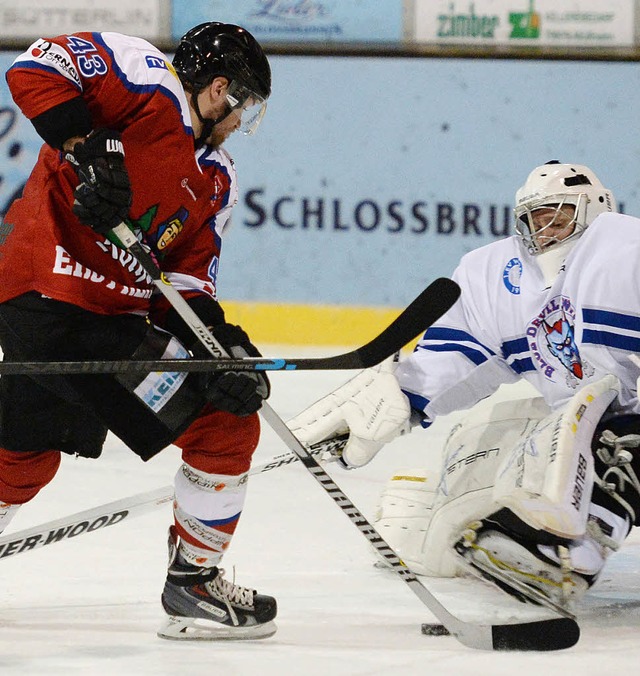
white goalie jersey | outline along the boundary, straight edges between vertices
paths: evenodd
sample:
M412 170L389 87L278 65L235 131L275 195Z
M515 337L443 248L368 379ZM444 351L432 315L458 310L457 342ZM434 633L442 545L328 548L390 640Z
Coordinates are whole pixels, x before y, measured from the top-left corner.
M453 276L462 289L461 297L454 307L426 332L411 356L399 364L396 375L413 408L424 413L426 427L438 416L469 407L491 394L502 384L524 378L538 390L552 409L560 407L585 385L611 374L619 379L621 391L609 410L616 413L640 413L636 382L640 370L628 357L640 352L640 220L617 213L606 213L597 217L571 251L553 285L547 288L535 259L526 252L519 237L514 236L477 249L464 256Z

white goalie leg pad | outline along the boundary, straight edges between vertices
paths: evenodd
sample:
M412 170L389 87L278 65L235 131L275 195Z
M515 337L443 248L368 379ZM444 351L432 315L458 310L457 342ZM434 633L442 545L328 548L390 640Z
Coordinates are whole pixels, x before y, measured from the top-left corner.
M385 444L410 429L410 406L407 398L401 390L393 373L395 365L391 357L378 367L365 370L330 394L315 403L288 422L289 428L302 443L309 445L340 434L349 433L349 439L342 453L343 464L350 468L363 466L369 462Z
M528 431L534 428L540 419L549 414L549 408L541 397L532 399L500 402L488 410L482 405L473 410L450 434L444 449L444 459L438 491L432 510L432 519L424 544L423 560L426 569L432 570L430 574L445 577L452 577L460 573L460 564L453 546L469 522L483 518L491 514L499 508L493 498L496 473L504 458Z
M496 473L502 459L538 421L550 412L542 398L534 399L502 402L489 407L485 404L477 405L451 432L441 453L433 457L431 468L421 472L413 470L395 473L402 478L389 482L382 496L377 526L384 537L414 572L430 576L453 577L459 573L459 562L453 546L469 522L487 516L499 508L492 496Z
M431 472L423 469L402 470L391 477L381 495L379 505L374 518L374 525L382 537L394 550L408 568L417 574L429 574L423 564L423 555L424 541L430 521L432 507L439 479L439 473L437 469Z
M498 472L493 495L495 503L508 508L529 526L568 539L578 539L585 534L594 477L594 465L591 443L596 426L607 408L619 392L619 384L615 376L609 375L596 382L586 385L573 396L561 410L555 411L543 419L518 442L505 458Z

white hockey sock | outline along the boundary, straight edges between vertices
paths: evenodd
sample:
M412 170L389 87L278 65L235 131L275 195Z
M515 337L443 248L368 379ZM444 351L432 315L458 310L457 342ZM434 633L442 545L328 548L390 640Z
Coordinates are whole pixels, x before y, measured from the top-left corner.
M179 553L188 564L204 567L217 566L229 544L243 508L246 493L247 473L238 476L209 474L196 469L184 463L176 474L175 481L175 496L174 513L177 531L180 538Z

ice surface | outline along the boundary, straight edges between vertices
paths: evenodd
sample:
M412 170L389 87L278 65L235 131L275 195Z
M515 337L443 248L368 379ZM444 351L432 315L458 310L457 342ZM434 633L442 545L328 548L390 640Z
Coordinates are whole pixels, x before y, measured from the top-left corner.
M243 676L293 674L316 676L412 675L493 676L583 676L634 672L640 662L640 538L635 533L610 560L602 579L585 600L579 613L583 639L571 650L552 653L496 653L470 650L451 637L423 637L419 625L435 619L396 573L376 568L368 543L299 463L252 477L243 518L225 561L228 572L235 566L238 582L276 596L279 602L278 633L263 641L226 643L166 642L155 635L162 613L159 601L166 565L166 530L171 518L170 506L114 527L0 561L3 571L0 598L0 675L205 675ZM145 465L110 436L102 458L96 461L65 457L57 478L34 501L20 511L6 532L17 530L170 483L179 463L178 449L170 448ZM328 466L337 483L370 520L386 478L399 468L419 467L430 448L435 449L455 415L426 431L419 431L388 446L368 467L350 473ZM425 583L453 611L466 619L505 621L512 617L541 617L540 611L525 608L478 582L424 579ZM273 374L272 406L285 420L350 376L346 371ZM256 465L287 450L267 427L254 460ZM520 386L499 392L497 396L525 396L529 390ZM302 356L299 350L287 348L268 356Z

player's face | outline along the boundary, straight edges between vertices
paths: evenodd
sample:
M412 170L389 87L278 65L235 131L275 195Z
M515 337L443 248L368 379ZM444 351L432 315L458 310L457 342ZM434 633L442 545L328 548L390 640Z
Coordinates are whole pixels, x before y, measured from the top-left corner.
M224 116L228 109L226 96L228 85L227 78L219 77L214 79L211 85L198 93L198 105L203 118L214 120ZM242 109L233 111L218 123L207 138L206 143L215 147L222 145L232 133L240 127L241 123ZM191 105L191 119L196 139L200 135L203 125Z
M574 215L575 217L575 205L565 204L558 208L554 206L541 207L531 212L531 218L536 235L536 239L542 249L547 247L568 237L574 232L575 226Z
M221 145L226 141L229 136L239 128L241 120L241 110L239 111L233 111L225 118L213 128L212 132L206 142L216 148Z

